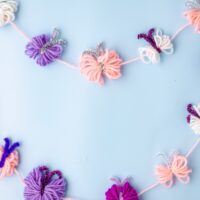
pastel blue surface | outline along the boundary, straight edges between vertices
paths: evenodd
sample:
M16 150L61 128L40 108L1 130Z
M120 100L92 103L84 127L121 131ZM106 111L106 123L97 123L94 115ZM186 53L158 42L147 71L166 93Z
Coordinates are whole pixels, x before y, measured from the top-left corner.
M188 102L197 103L200 99L199 87L200 83L200 36L194 33L193 27L189 28L175 40L175 54L171 56L162 55L162 63L155 65L146 65L140 62L125 66L123 70L123 77L116 81L106 81L105 87L101 87L89 82L77 71L55 63L46 68L42 68L36 65L34 61L24 55L24 48L26 41L10 26L0 29L0 53L1 57L0 72L0 140L7 135L21 142L21 162L19 170L25 175L36 166L46 164L55 169L61 169L66 176L69 184L67 195L83 200L104 200L104 193L112 183L108 180L112 176L119 176L120 178L133 177L133 185L140 191L155 182L154 172L154 165L162 159L156 156L158 152L168 153L176 149L185 154L196 138L186 123L185 118L187 114L185 108ZM105 41L106 47L116 49L125 60L134 57L137 53L137 48L145 45L145 41L138 41L136 37L138 33L146 31L152 27L160 28L170 35L187 22L182 15L184 8L184 0L163 0L140 1L126 0L121 1L107 0L59 0L55 1L41 0L30 1L20 0L20 9L15 22L30 36L51 32L54 27L59 27L62 31L62 36L68 40L67 49L63 57L73 63L77 64L82 51L88 48L95 47L98 42ZM158 199L167 200L174 199L178 200L199 199L200 171L200 164L199 159L200 149L197 149L191 157L190 162L193 171L191 184L187 185L178 184L169 190L161 186L144 195L141 199L148 200L154 200ZM0 199L7 200L23 200L23 187L16 176L0 181Z

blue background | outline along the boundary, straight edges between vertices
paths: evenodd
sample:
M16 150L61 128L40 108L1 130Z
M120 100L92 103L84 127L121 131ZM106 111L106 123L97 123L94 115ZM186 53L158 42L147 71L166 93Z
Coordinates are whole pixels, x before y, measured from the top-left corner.
M175 54L171 56L163 55L161 64L155 65L146 65L140 62L125 66L123 70L123 77L116 81L107 81L104 88L89 82L78 72L58 63L53 64L45 68L38 67L35 62L24 55L26 42L10 25L0 29L0 134L1 141L6 135L21 141L21 163L19 169L25 176L33 168L41 164L46 164L55 169L61 169L66 176L69 184L67 195L83 200L104 200L104 193L111 184L109 178L114 175L125 179L128 175L133 177L133 185L140 191L149 185L155 182L154 172L154 165L162 160L155 155L159 152L168 153L176 149L185 154L196 138L186 123L185 118L187 113L185 109L188 102L198 103L200 96L199 90L200 82L200 36L194 33L193 27L189 28L175 40ZM137 48L145 45L145 41L138 41L136 37L138 33L146 31L152 27L160 28L170 35L187 22L182 15L185 3L181 0L153 0L149 1L145 0L136 1L130 0L117 1L111 0L59 0L55 1L41 0L30 1L22 0L16 22L28 35L32 36L44 33L50 33L54 27L59 27L62 31L62 37L69 41L63 58L77 65L81 52L88 48L95 47L99 41L105 41L106 47L116 49L125 60L134 57L137 53ZM190 164L194 171L190 185L183 185L179 183L169 190L161 186L145 195L141 198L145 200L194 199L199 199L200 173L199 148L191 157ZM0 182L0 199L8 200L23 199L23 188L17 177L13 176Z

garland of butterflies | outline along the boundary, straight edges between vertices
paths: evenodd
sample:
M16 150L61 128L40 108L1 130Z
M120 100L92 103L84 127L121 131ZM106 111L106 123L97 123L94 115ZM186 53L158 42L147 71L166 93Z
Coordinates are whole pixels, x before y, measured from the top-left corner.
M101 85L104 84L105 78L110 79L116 79L120 78L122 65L130 64L136 61L140 60L147 64L155 64L160 62L160 53L171 54L174 52L173 41L179 33L189 26L194 25L196 33L200 33L200 0L188 0L186 4L187 9L184 14L189 23L183 26L172 36L165 35L161 30L153 28L149 30L147 34L144 33L138 34L138 39L144 39L149 45L145 47L139 48L139 55L127 61L123 61L115 50L106 49L102 43L98 44L95 49L86 50L81 54L80 63L78 67L60 58L63 52L66 43L67 42L59 37L59 30L55 29L51 35L45 34L29 38L14 22L18 7L18 3L14 0L0 0L0 27L10 24L17 31L28 40L28 44L26 45L25 54L31 58L36 60L36 63L41 66L46 66L56 61L62 64L79 69L82 74L89 80L97 83ZM51 170L46 166L40 166L35 168L24 178L17 169L19 162L19 154L17 149L20 147L20 143L18 142L12 144L9 138L4 139L5 144L0 147L0 179L17 174L24 185L24 200L65 200L73 199L65 197L66 193L66 180L60 170ZM200 136L197 140L192 146L186 155L175 152L169 156L163 155L164 163L155 167L155 174L157 178L156 182L138 193L132 185L130 180L126 179L122 181L117 178L112 178L113 184L105 194L105 200L139 200L140 196L159 185L163 185L170 189L174 185L175 179L184 184L189 183L192 170L189 166L188 161L190 156L200 143ZM187 121L195 134L200 135L200 104L196 106L189 103L187 107L188 112Z
M196 32L200 33L200 0L189 0L186 2L186 6L188 9L184 14L188 21L188 23L182 26L174 35L170 36L163 33L160 29L156 29L152 28L146 33L138 34L138 39L142 39L146 41L148 45L144 47L138 49L138 56L126 61L123 60L115 50L105 48L103 43L99 43L96 48L83 51L83 52L80 58L80 62L78 66L72 64L65 60L61 59L62 54L66 45L66 41L60 38L60 31L55 28L52 34L42 34L31 38L18 27L16 23L14 23L15 18L18 8L18 3L14 0L0 0L0 27L4 27L4 26L9 24L25 38L28 42L25 49L25 54L29 57L35 60L38 65L42 66L46 66L56 61L60 63L79 70L87 79L103 86L105 79L115 80L120 78L122 73L122 66L133 63L137 61L141 61L147 64L156 64L160 62L161 56L162 53L167 54L174 54L174 49L173 42L177 35L191 25L194 25Z

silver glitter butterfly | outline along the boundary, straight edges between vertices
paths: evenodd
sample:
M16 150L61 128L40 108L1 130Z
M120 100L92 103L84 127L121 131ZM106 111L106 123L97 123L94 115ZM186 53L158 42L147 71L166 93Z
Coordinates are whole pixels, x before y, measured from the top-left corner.
M84 55L91 55L95 57L96 58L97 58L105 53L105 50L103 42L99 43L98 43L97 47L94 49L90 49L86 50L81 54Z
M60 32L57 28L54 28L54 29L49 42L48 42L42 47L41 52L45 52L46 49L53 46L54 45L58 44L59 45L63 46L67 43L66 40L62 39L59 38Z
M185 4L186 8L191 9L200 9L200 0L186 0Z

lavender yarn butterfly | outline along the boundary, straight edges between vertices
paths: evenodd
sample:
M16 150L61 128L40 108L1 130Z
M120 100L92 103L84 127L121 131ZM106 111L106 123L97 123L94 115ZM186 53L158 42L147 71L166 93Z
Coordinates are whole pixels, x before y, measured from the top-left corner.
M31 58L36 59L36 63L40 65L41 66L45 66L53 62L58 58L60 57L63 52L63 47L66 43L66 41L62 39L59 39L58 37L60 33L58 29L55 28L53 31L53 34L50 36L46 34L43 34L32 38L32 40L28 43L26 47L25 54L29 56Z
M33 169L33 170L25 179L25 184L26 184L24 192L24 196L25 200L59 200L64 199L64 197L66 189L66 182L64 178L63 177L61 172L57 170L55 171L50 171L48 167L44 166L43 166Z

